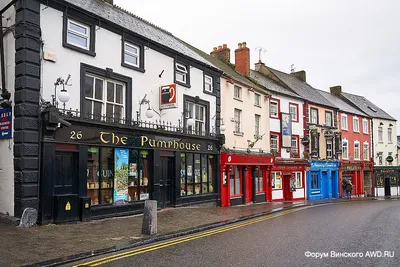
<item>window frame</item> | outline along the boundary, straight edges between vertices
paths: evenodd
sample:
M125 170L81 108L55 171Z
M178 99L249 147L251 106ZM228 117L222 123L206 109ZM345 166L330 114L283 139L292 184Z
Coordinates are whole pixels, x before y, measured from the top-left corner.
M241 109L235 108L234 109L234 121L235 125L234 127L234 131L233 133L237 135L243 135L242 128L242 124L241 126L242 120L243 111ZM239 121L236 120L236 116L237 112L239 115Z
M270 98L270 106L269 108L270 118L276 119L280 119L281 115L280 117L280 100L278 100L280 99ZM277 105L277 115L272 115L271 108L272 107L271 103L273 103Z
M325 126L330 127L334 127L333 118L333 113L330 111L325 111ZM327 114L330 114L330 125L327 124Z
M341 130L349 131L348 130L348 118L347 114L341 114ZM344 127L343 119L345 118L346 120L346 127Z
M296 135L292 134L291 141L291 145L292 143L291 149L290 158L300 158L300 139L299 135ZM294 138L296 140L296 144L297 156L293 156L292 153L293 146L293 142Z
M210 129L210 102L202 99L198 99L194 97L187 95L184 94L183 97L183 108L182 112L184 113L186 108L186 104L187 102L191 102L191 103L203 106L205 109L205 123L204 121L205 127L205 132L203 133L209 133ZM183 122L183 128L186 129L187 129L187 119L185 115L185 118Z
M279 132L270 132L270 150L272 154L272 137L273 135L277 137L276 139L277 141L277 147L276 152L277 150L277 155L280 155L281 148L280 146L281 142L280 137L281 139L281 136Z
M292 121L293 122L299 122L299 104L291 102L289 102L289 113L292 115L291 111L291 107L294 107L296 111L296 119L294 120L292 116Z
M379 143L383 143L383 128L384 127L380 126L378 128L378 141Z
M259 107L261 107L261 95L257 93L254 93L254 106ZM258 99L258 104L256 100Z
M190 82L190 65L180 60L176 60L175 62L174 60L174 81L175 83L185 87L190 88L191 87ZM177 73L184 74L185 80L185 81L178 80L177 77Z
M203 91L205 94L216 95L216 88L217 84L216 82L216 78L215 76L208 73L203 72ZM206 89L206 85L210 85L211 87L211 91L210 91ZM211 83L206 82L207 78L209 78L211 79Z
M240 197L243 196L243 187L242 183L243 177L242 170L243 166L236 165L232 165L231 168L231 172L227 175L229 175L229 180L230 186L229 190L230 198ZM236 186L236 182L237 178L239 181L239 193L237 194ZM231 183L232 171L233 173L233 182L234 180L233 187L233 193L232 195L231 188L232 184ZM236 177L236 168L238 168L239 172L239 177Z
M309 172L310 174L311 190L316 190L321 189L321 184L319 177L319 173L315 171L311 171ZM315 183L318 186L314 187ZM312 182L315 181L316 181L316 183ZM314 181L315 176L316 178Z
M391 144L393 143L393 129L390 127L389 126L387 131L388 137L388 143Z
M363 128L363 133L365 134L369 134L369 130L368 119L363 118L365 119L362 120ZM364 127L365 125L366 127L366 128Z
M106 68L107 69L102 69L83 63L82 62L80 67L81 71L80 96L80 106L82 114L80 115L87 116L84 114L85 106L85 93L84 89L85 85L85 79L86 75L98 76L106 80L110 80L125 84L125 98L124 117L126 121L130 121L132 117L132 78L130 77L115 73L112 69ZM103 88L103 92L107 90L107 88Z
M145 67L144 69L145 61L145 48L143 44L136 39L128 35L124 34L122 35L121 50L121 66L143 73L145 72ZM138 65L136 66L129 63L125 62L125 53L126 55L125 49L125 45L131 46L137 48L138 50Z
M261 165L254 165L256 166L252 166L252 175L254 180L255 178L255 185L256 183L255 192L257 194L262 194L266 192L265 187L265 180L263 168ZM258 179L254 176L255 170L256 167L258 171L258 175L257 177Z
M241 86L235 85L234 86L234 94L233 98L236 100L242 101L242 97L243 89ZM239 96L236 96L236 92L240 93L239 94Z
M349 158L349 141L346 139L342 139L342 159L348 160ZM346 147L346 154L344 152L344 147ZM346 155L346 157L344 156ZM345 145L346 143L346 146Z
M95 49L95 40L96 36L95 31L95 24L93 20L91 19L85 19L79 18L76 16L71 16L71 14L66 14L68 13L64 12L63 17L63 24L62 43L63 47L82 53L95 57L96 56ZM69 22L70 21L71 21L79 26L89 29L88 40L88 46L87 48L83 48L83 46L81 46L71 43L68 42Z
M353 132L358 133L360 133L360 127L359 118L355 116L353 116ZM356 128L355 126L357 126L357 130Z
M271 174L271 186L272 190L281 190L283 189L282 185L282 181L283 177L282 176L282 172L280 171L272 171ZM278 174L279 172L280 180L279 178L280 182L280 187L278 188L276 188L275 181L277 172Z
M364 161L368 161L369 159L369 144L368 142L364 142L363 145L363 159ZM364 152L367 151L367 153ZM365 149L366 147L366 151Z
M313 124L318 125L319 123L319 110L317 108L311 107L310 108L310 124ZM313 120L313 112L316 112L316 123L315 123L311 120Z
M360 142L358 141L354 141L354 145L353 147L354 151L353 149L354 153L353 153L354 155L354 160L360 160L361 156L361 151ZM358 157L356 157L356 147L358 144Z
M329 159L333 159L334 151L334 146L333 148L334 142L333 144L333 139L329 138L327 138L326 141L326 158ZM330 143L331 147L331 148L329 151L328 147L328 143ZM331 155L329 156L328 157L328 152L330 151Z
M260 136L261 128L260 122L261 120L261 115L257 114L255 114L255 136L258 136L256 137Z
M303 172L295 171L296 172L292 172L292 177L294 176L295 183L293 184L295 184L295 188L297 189L301 189L305 188L303 186ZM297 180L298 178L300 182L300 186L297 186Z

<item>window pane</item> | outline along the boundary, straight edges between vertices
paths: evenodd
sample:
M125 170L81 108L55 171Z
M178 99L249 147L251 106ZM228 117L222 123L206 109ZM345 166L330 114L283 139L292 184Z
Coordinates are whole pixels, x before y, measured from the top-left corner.
M107 101L114 102L114 86L115 84L111 82L107 82Z
M94 78L92 77L86 76L85 79L85 85L84 89L85 97L88 97L93 98L93 90Z
M176 72L176 80L179 81L184 82L185 84L186 80L186 74L180 73L181 72Z
M68 32L67 37L67 42L71 44L75 45L85 48L89 47L88 46L88 38L86 37L82 37L75 34L71 32Z
M87 194L91 199L91 204L92 206L100 204L99 203L99 187L100 189L99 180L99 148L97 147L89 147L88 150L88 158L87 179Z
M138 58L139 57L135 56L125 53L125 63L132 64L130 65L138 66Z
M133 54L138 55L138 49L136 47L126 44L125 45L125 51L126 51Z
M128 185L128 189L129 201L135 201L139 200L139 185L138 164L138 151L136 150L131 150L133 149L129 150L129 162Z
M241 194L241 190L240 175L240 168L241 167L237 166L235 168L235 193L236 195Z
M201 156L201 164L202 188L202 192L203 194L208 192L208 188L207 183L208 185L207 168L207 155L203 154Z
M92 101L88 100L85 100L84 110L83 113L84 111L84 116L90 116L88 115L92 114Z
M110 148L101 148L101 185L100 183L101 189L101 204L112 204L113 202L113 195L114 167L114 149Z
M209 158L209 162L208 166L209 166L208 172L209 182L209 193L213 193L214 191L214 187L213 189L214 183L214 178L215 164L215 160L213 155L210 155Z
M194 157L195 162L194 163L195 169L194 167L194 171L195 179L194 177L195 183L195 187L194 194L200 194L201 192L201 175L200 162L201 164L200 158L200 154L195 154Z
M140 162L139 166L140 170L139 172L140 184L140 191L139 200L144 200L149 199L149 192L150 170L148 157L144 155L140 155L139 160L140 158Z
M87 35L87 28L85 27L83 27L71 21L69 21L69 29L73 30L74 31L78 32L84 35Z
M186 180L185 176L186 172L185 157L185 153L180 153L180 159L181 157L180 164L180 194L181 196L185 196L186 194Z
M94 104L94 114L96 117L96 119L101 119L102 111L102 103L97 102L93 102Z
M229 173L230 177L230 194L231 196L235 195L235 176L234 169L236 168L232 168L230 174Z
M201 106L197 105L195 107L195 119L199 120L200 118L200 107Z
M96 78L95 87L95 99L102 100L103 100L103 80L97 79Z
M194 180L193 177L193 154L189 153L186 154L187 170L187 195L192 195L194 190L193 185Z
M114 118L118 119L122 119L123 117L122 111L122 107L120 106L116 106L115 104L114 109Z
M107 104L106 109L106 115L107 119L112 121L113 116L114 118L113 105L111 104Z
M123 96L123 86L119 84L117 84L116 87L116 97L115 102L117 103L122 104L124 103Z

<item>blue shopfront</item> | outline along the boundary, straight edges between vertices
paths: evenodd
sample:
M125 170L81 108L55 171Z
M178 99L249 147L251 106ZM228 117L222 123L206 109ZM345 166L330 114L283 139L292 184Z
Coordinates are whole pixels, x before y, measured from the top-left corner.
M338 169L339 161L310 161L310 170L307 174L307 198L310 200L328 198L338 198L339 194L338 179Z

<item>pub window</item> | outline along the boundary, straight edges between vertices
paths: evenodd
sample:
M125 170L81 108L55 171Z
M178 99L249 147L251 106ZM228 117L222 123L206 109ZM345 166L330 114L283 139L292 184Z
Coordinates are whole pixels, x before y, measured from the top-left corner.
M183 196L190 195L199 194L214 193L214 181L215 161L213 155L200 154L186 153L180 153L180 195Z
M392 187L398 186L397 185L396 177L394 176L390 176L390 183Z
M320 188L319 183L319 177L318 172L311 172L311 188L314 189L318 189Z
M91 198L91 205L94 206L99 204L99 148L97 147L89 147L88 150L88 158L87 179L87 196Z
M264 188L264 184L262 168L258 166L254 166L256 167L253 167L253 178L255 179L256 185L256 193L261 193L265 192Z
M272 172L272 189L282 189L282 183L281 176L281 172Z
M375 180L376 186L377 187L384 187L384 178L381 176L376 176Z
M113 148L106 148L102 147L100 157L101 162L100 177L100 204L112 204L113 200L114 172L114 153Z
M241 185L241 181L240 172L241 168L238 166L234 166L231 168L230 179L230 193L231 197L240 195L242 194Z
M112 122L114 121L119 122L124 118L125 102L125 95L126 93L125 84L119 82L88 74L85 75L84 92L84 114L93 119L101 120L105 117L107 122Z
M294 179L295 187L298 189L303 187L302 182L302 173L300 172L294 172L293 171L292 176L293 181Z
M149 169L149 164L147 156L148 152L144 150L140 151L134 150L129 150L128 181L128 200L131 201L144 200L149 199L149 180L150 176Z

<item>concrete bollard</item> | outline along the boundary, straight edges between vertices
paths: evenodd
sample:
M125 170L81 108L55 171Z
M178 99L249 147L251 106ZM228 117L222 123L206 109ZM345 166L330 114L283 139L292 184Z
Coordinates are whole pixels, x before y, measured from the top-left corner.
M149 235L153 235L157 234L157 201L155 200L146 200L145 203L143 217L142 230L142 234Z

